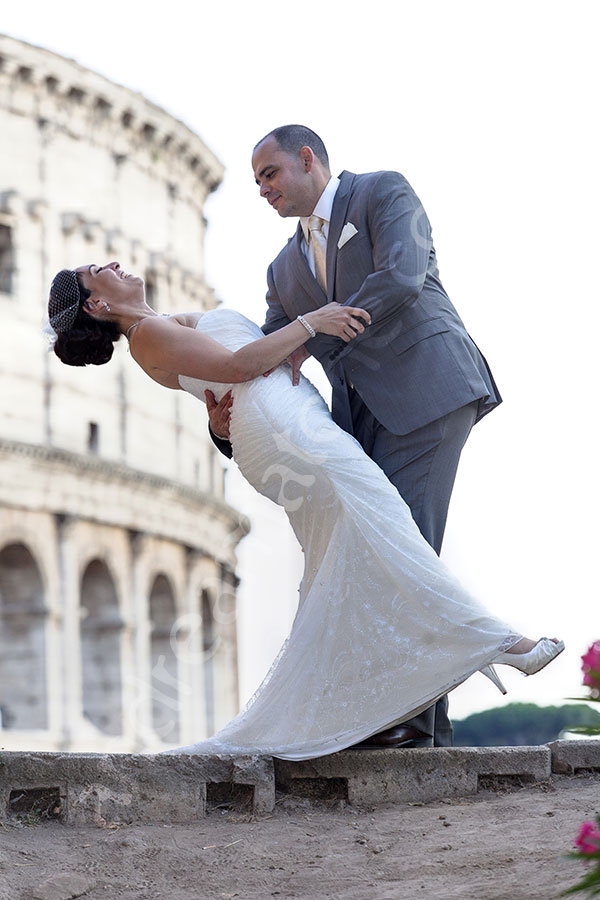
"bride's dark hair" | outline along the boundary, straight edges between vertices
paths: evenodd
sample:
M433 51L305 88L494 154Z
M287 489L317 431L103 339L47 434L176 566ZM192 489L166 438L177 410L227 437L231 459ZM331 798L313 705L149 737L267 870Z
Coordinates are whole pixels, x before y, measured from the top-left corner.
M120 338L121 333L116 323L105 320L101 321L94 318L85 311L83 304L92 293L84 287L80 278L76 274L80 297L80 302L73 324L68 331L59 331L53 350L63 363L74 366L95 365L101 365L108 362L111 358L114 350L114 343Z

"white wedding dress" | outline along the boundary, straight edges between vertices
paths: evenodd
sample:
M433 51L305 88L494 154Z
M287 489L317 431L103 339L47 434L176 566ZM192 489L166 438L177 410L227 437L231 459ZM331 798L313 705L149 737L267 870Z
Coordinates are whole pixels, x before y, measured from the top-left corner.
M206 382L180 375L180 387L203 401L206 387L218 398L233 387L231 434L234 458L245 478L260 492L284 507L306 558L298 609L290 634L269 673L245 708L214 737L173 752L212 753L262 753L293 760L322 756L347 747L384 728L414 716L514 644L521 637L464 591L420 534L405 503L379 467L367 457L358 443L334 424L324 400L305 377L293 388L289 369L280 367L269 376L234 385ZM233 351L263 335L259 327L234 310L218 309L203 314L196 327Z

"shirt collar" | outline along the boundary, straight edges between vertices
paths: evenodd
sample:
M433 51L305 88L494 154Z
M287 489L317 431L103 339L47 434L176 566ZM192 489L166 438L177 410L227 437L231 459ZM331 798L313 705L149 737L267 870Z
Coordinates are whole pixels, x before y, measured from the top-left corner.
M340 183L340 179L335 176L332 176L325 187L312 213L318 216L328 223L330 223L333 204L336 193ZM304 217L300 217L300 223L302 227L305 239L308 243L309 239L308 216Z

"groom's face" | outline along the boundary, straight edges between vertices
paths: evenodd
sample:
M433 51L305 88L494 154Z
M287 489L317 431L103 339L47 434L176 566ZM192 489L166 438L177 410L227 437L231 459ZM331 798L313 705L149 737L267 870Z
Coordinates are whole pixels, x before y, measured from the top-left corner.
M280 149L278 143L272 136L257 146L252 156L252 165L256 182L260 189L260 193L278 213L281 217L306 216L311 214L318 198L313 197L314 187L311 175L312 159L307 160L302 151L309 148L303 148L298 155L292 155Z

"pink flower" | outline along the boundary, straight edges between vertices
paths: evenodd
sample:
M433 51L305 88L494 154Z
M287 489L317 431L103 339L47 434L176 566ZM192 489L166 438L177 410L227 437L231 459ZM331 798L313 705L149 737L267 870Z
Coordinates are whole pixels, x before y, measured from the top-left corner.
M588 650L582 657L582 670L584 674L583 683L595 690L600 690L600 640L593 643Z
M582 854L592 856L600 852L600 828L597 827L594 822L586 821L581 825L579 834L575 840L574 844Z

